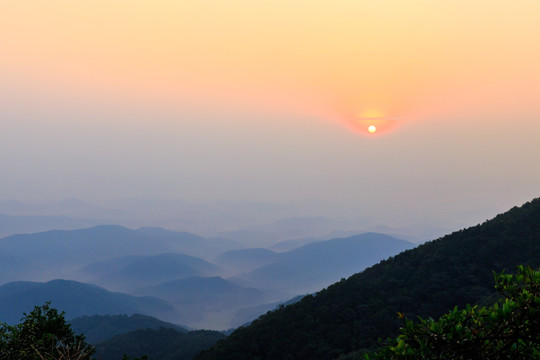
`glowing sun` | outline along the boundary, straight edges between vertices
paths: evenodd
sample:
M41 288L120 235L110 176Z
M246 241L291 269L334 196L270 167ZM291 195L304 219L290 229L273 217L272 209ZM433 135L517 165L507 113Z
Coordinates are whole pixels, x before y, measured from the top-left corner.
M370 125L368 128L368 132L371 133L375 133L377 129L374 125Z

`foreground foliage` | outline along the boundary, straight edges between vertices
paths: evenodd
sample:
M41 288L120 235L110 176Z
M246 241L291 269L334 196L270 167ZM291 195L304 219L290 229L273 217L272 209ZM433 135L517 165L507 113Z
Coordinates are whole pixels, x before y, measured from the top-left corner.
M36 306L32 312L25 314L20 323L13 326L5 324L0 325L0 359L5 360L90 360L94 350L92 346L86 343L84 335L75 335L70 326L65 320L64 313L60 313L55 309L50 307L49 302L42 306Z
M381 360L410 359L540 359L540 271L536 271L529 267L519 267L518 275L509 275L503 274L496 276L496 289L505 298L489 307L469 306L460 311L457 307L437 320L419 318L416 322L406 319L400 335L381 351L373 356L366 355L365 359Z

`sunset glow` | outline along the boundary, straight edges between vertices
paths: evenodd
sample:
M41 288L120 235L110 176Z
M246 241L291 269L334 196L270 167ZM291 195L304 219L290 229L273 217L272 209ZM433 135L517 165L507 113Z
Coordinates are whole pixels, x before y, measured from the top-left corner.
M386 134L391 132L396 129L397 123L394 119L388 118L366 117L368 118L353 117L348 120L347 126L355 133L360 134L372 134L376 132L382 134Z
M235 0L224 3L216 1L154 1L151 6L144 0L126 2L117 0L85 2L54 0L50 1L3 1L0 10L3 55L0 59L0 73L17 74L26 85L39 92L79 93L92 98L99 98L105 92L115 92L121 97L138 97L147 101L233 104L237 107L251 106L280 108L332 117L341 122L340 113L349 112L362 118L398 115L405 121L416 114L475 108L487 102L516 98L515 89L530 90L537 85L539 48L535 45L539 30L536 19L540 11L540 3L532 0L511 8L502 2L478 2L413 0L406 2L393 0L383 5L361 2L306 2L294 0L286 3ZM476 94L472 103L470 93Z
M540 182L538 166L540 129L540 1L456 0L321 1L185 0L93 0L1 0L0 5L0 152L4 154L0 196L42 198L176 197L181 199L288 200L294 198L352 202L359 207L400 209L394 204L441 204L462 201L495 209L487 199L519 193L500 209L528 200ZM507 178L521 179L508 190ZM359 168L356 164L367 154L371 154Z

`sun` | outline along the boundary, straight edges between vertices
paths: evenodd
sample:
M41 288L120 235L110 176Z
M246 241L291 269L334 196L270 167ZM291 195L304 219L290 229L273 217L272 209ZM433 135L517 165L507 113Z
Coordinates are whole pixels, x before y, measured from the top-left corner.
M370 125L368 128L369 133L375 133L377 129L374 125Z

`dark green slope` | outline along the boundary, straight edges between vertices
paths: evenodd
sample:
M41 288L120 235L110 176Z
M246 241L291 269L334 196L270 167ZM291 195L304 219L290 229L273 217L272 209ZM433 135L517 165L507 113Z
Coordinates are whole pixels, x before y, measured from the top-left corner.
M74 332L78 334L84 334L87 342L92 344L112 338L113 336L122 334L137 330L148 329L172 328L180 332L188 332L185 328L171 323L165 322L150 316L138 314L134 314L130 316L125 314L121 315L95 315L78 317L69 321Z
M150 360L189 360L203 349L207 348L226 336L218 331L201 330L186 332L180 332L170 328L163 328L159 329L147 329L139 330L115 336L109 340L96 344L96 351L95 358L102 360L120 360L124 354L132 358L136 358L147 355Z
M493 295L493 271L499 272L503 270L514 271L519 263L536 267L540 266L540 199L536 199L519 208L515 208L484 223L446 236L395 256L329 287L314 296L307 296L300 302L263 316L247 327L239 329L211 349L200 354L196 359L201 360L220 359L250 360L259 359L333 359L343 354L362 349L369 349L377 346L377 339L395 335L400 324L396 317L399 310L411 318L417 315L437 317L455 306L463 306L467 303L478 303Z

